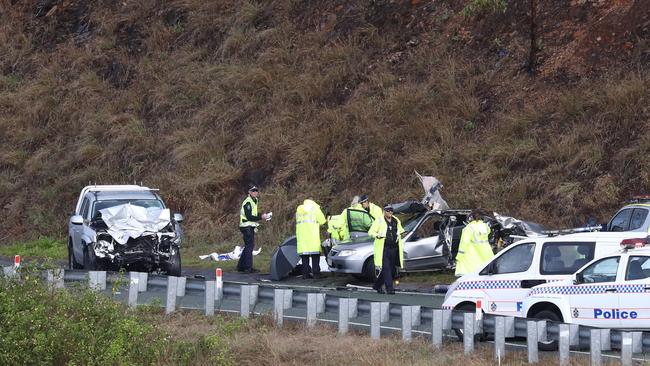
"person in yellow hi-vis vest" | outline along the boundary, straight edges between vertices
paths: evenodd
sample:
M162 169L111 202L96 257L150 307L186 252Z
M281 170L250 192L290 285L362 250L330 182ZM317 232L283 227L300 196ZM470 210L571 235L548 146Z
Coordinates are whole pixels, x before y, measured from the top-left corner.
M494 253L489 242L490 227L483 220L484 212L480 209L474 209L470 215L470 221L463 230L461 236L458 251L456 258L456 268L455 275L459 277L473 272L494 257Z
M320 226L326 223L325 217L318 204L310 199L305 199L303 203L297 207L295 216L296 222L296 230L297 254L301 257L302 263L302 271L303 279L318 277L320 276L320 251L321 247L320 232ZM309 260L311 257L311 274L309 270Z
M397 275L397 266L403 268L404 261L403 256L403 241L402 236L404 230L399 219L393 216L393 209L390 205L386 205L383 210L383 216L375 219L368 233L371 237L375 238L373 249L375 270L379 273L373 287L379 293L384 293L383 286L387 294L394 294L393 280Z
M363 209L371 216L373 220L377 220L382 217L382 209L374 203L370 202L367 195L365 193L359 197L358 205L354 208Z

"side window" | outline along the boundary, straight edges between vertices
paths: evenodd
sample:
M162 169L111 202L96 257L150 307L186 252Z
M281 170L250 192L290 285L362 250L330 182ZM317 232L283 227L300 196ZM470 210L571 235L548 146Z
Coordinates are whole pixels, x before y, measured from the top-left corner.
M85 219L89 218L88 217L89 204L89 200L86 196L83 200L82 205L80 211L80 215Z
M524 243L516 246L494 260L493 268L493 274L498 274L515 273L527 271L530 267L533 260L535 247L535 243ZM487 274L487 270L483 270L480 274Z
M620 259L621 256L605 258L594 263L588 267L582 272L584 279L584 283L591 283L612 282L616 280L616 276Z
M631 256L629 260L628 265L626 271L626 275L625 279L629 281L633 280L637 280L644 279L650 277L650 257L646 256Z
M594 258L595 242L550 242L543 244L540 267L540 273L548 275L559 274L571 274L575 272Z
M411 238L411 242L412 241L418 240L438 235L440 228L441 222L437 216L433 215L434 216L429 216L425 218L423 223L417 228L414 234Z
M648 210L647 209L639 208L635 208L633 211L631 216L629 230L635 230L641 228L645 222L648 214Z
M370 215L364 210L360 210L348 209L348 223L350 232L367 232L372 224L373 221Z
M609 225L608 231L617 232L623 231L627 231L629 226L630 217L632 213L633 209L624 209L615 216L611 221Z

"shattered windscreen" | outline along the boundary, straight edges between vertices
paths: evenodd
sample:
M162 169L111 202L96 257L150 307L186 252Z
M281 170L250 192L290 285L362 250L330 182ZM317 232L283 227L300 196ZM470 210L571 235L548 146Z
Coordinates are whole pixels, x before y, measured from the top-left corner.
M164 207L163 203L159 200L155 199L139 199L133 200L123 199L119 200L108 200L96 201L93 208L93 213L92 218L96 218L100 210L107 208L129 203L132 205L141 207L146 208L158 208L163 209Z

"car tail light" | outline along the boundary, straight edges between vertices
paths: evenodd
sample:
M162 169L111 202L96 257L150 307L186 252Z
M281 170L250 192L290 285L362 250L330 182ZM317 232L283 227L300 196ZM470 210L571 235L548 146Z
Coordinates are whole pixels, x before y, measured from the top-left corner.
M646 238L638 238L624 239L620 244L624 249L628 249L637 248L643 247L649 243L648 237L644 237Z

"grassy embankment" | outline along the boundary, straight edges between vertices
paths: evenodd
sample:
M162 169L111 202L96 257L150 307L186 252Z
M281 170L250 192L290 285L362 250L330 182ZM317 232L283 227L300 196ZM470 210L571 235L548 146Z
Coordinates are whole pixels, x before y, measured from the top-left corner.
M34 1L0 0L0 206L3 210L2 243L45 237L61 238L80 189L89 181L112 184L139 181L158 189L170 207L185 214L187 234L184 263L195 264L197 254L229 251L241 241L236 218L246 183L253 182L262 187L261 210L274 212L274 219L259 232L257 243L264 248L259 263L293 230L293 212L308 195L338 213L354 194L365 192L378 204L422 196L412 170L437 175L445 185L444 194L454 207L481 207L562 228L583 224L588 215L604 221L630 194L650 191L650 101L650 76L635 22L615 21L631 30L614 32L619 36L631 34L632 51L612 52L623 61L589 68L592 58L598 62L601 49L577 48L577 38L592 31L568 31L558 28L597 20L596 28L628 10L606 12L600 19L598 2L541 2L542 14L558 14L540 19L540 75L533 77L520 70L527 53L527 17L524 2L508 2L507 11L465 18L463 0L403 2L329 1L314 2L276 1L143 1L110 3L93 0L65 2L37 11ZM570 53L571 59L556 58L558 50ZM608 42L612 32L598 38Z
M388 336L379 341L372 341L364 331L358 335L338 336L335 329L323 326L307 331L303 325L288 323L281 330L274 327L270 316L255 317L249 320L222 315L208 318L196 312L177 312L167 317L156 306L146 306L132 310L101 295L83 288L51 291L34 275L24 270L22 282L8 281L0 278L0 338L0 364L23 365L45 364L52 365L107 365L300 365L304 364L323 365L440 365L461 364L470 366L486 365L492 358L493 350L488 344L478 344L476 353L469 357L463 356L462 345L454 341L447 342L441 351L434 350L426 339L416 339L407 345L396 336ZM526 356L524 352L510 352L502 361L503 365L525 365ZM555 354L541 355L541 365L552 365L557 362ZM573 365L588 364L586 357Z

